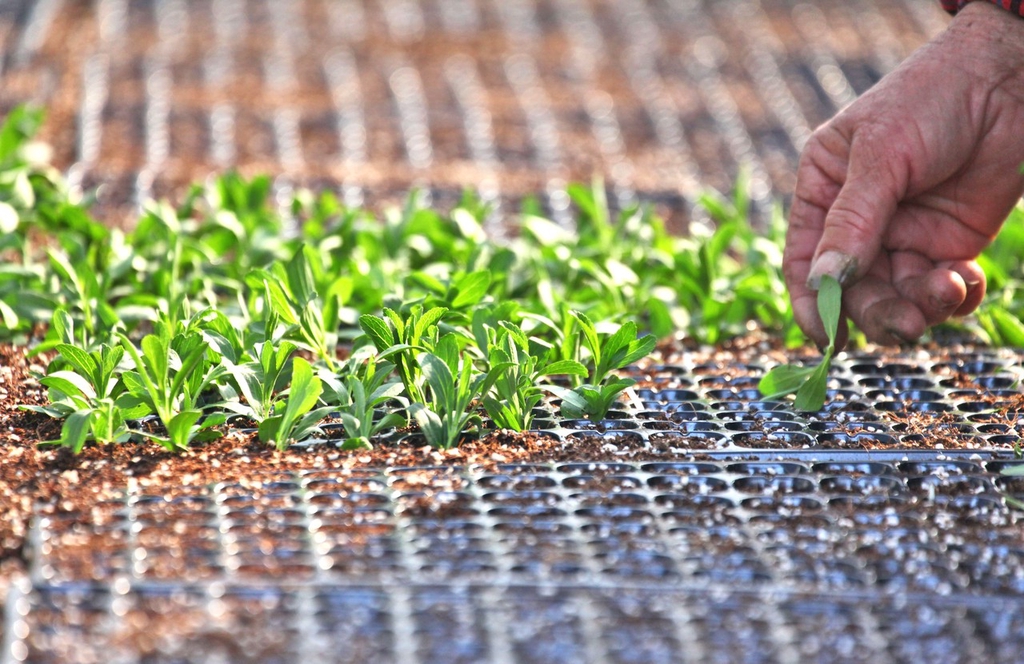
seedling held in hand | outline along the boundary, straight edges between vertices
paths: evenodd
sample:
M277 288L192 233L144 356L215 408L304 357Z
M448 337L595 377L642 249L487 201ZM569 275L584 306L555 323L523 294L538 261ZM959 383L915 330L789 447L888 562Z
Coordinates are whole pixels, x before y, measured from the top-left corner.
M821 361L817 366L785 365L774 368L763 377L759 384L759 389L766 399L775 399L795 392L795 405L797 409L807 411L818 411L823 407L827 391L828 374L835 351L835 342L840 320L842 291L838 281L826 275L822 280L817 299L819 313L829 340Z

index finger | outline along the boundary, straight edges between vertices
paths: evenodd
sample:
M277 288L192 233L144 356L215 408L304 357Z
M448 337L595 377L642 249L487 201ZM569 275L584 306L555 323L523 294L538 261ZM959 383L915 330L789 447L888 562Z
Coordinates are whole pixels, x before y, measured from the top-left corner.
M800 328L820 346L824 347L829 342L818 313L816 292L807 285L811 262L822 236L828 211L841 189L841 184L836 178L830 177L820 165L822 159L830 159L833 171L837 166L834 156L824 149L821 143L813 139L807 145L798 170L796 188L790 210L783 261L783 274L789 292L795 319ZM846 326L841 324L841 332Z

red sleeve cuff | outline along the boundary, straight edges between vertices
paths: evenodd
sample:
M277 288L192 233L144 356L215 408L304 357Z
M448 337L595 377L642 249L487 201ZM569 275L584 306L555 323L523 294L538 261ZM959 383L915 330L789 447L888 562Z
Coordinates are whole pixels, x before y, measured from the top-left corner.
M987 0L998 6L1019 16L1024 17L1024 8L1022 8L1023 0ZM947 11L954 13L973 0L941 0L942 7Z

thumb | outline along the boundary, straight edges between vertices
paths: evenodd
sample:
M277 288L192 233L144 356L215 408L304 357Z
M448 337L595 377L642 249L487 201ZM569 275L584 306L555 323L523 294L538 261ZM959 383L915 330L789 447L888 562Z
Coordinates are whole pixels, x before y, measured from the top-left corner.
M907 169L891 148L879 147L868 140L855 138L851 147L846 180L825 218L823 230L809 269L807 285L816 291L824 274L831 276L844 285L862 277L873 263L879 251L884 233L906 191Z

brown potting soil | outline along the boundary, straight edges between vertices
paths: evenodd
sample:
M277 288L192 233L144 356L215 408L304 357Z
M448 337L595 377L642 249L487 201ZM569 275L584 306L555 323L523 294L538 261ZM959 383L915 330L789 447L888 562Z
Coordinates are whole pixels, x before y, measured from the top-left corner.
M20 556L34 507L43 504L43 513L94 522L99 505L119 497L129 483L170 494L181 487L204 486L216 483L241 483L258 495L262 479L283 471L329 470L344 474L361 468L447 466L495 467L499 464L528 462L555 463L574 461L635 461L665 459L664 446L621 448L611 442L582 434L563 440L530 432L496 431L478 439L467 439L457 449L441 450L428 446L384 445L368 450L342 451L331 445L281 452L259 441L254 434L229 431L222 438L181 453L168 452L154 443L134 442L104 446L89 445L77 456L65 448L40 446L36 443L60 438L61 421L18 408L23 405L45 405L45 391L31 374L43 372L43 367L28 359L24 348L0 344L0 434L4 442L0 450L0 573L23 565ZM437 473L423 470L405 477L408 486L436 491L455 488L439 479ZM427 495L410 509L421 509L431 501Z
M77 456L62 448L39 446L38 442L60 438L60 421L18 407L46 403L45 391L32 375L44 371L39 359L27 358L25 348L0 345L0 430L4 440L0 456L0 569L6 572L23 567L22 553L33 512L98 527L104 522L104 505L115 506L128 485L146 493L172 496L190 488L234 483L258 496L263 485L286 472L322 471L331 476L357 476L368 469L409 468L398 481L408 494L404 508L416 513L442 510L449 515L458 513L459 501L438 503L434 498L440 493L460 490L457 467L477 467L493 471L503 464L562 464L576 462L633 462L701 459L701 451L717 449L715 439L679 431L651 432L647 439L629 431L574 431L568 435L528 432L494 431L477 438L467 437L457 449L445 450L402 442L381 442L373 449L346 451L326 443L280 452L260 442L251 430L227 429L221 439L178 453L167 452L154 443L135 442L106 446L89 445ZM830 431L846 435L836 439L818 437L814 449L889 450L949 450L978 448L983 442L977 436L960 434L951 425L958 421L954 413L882 411L880 423L861 422L843 410L819 414L813 420L828 423ZM664 387L667 374L679 381L716 379L710 384L749 383L759 377L765 363L787 359L777 344L754 335L711 349L685 349L677 345L664 345L658 350L659 362L686 361L693 370L688 379L670 365L654 363L636 372L641 386ZM806 449L807 443L789 444L784 436L772 436L774 420L753 420L749 430L765 427L755 449ZM628 492L611 471L576 480L581 491ZM955 356L964 349L935 350L931 361L941 367L945 353ZM943 489L945 495L973 489L965 485ZM899 426L899 440L878 433ZM1005 421L1009 416L994 408L991 421ZM957 386L977 385L961 376Z

